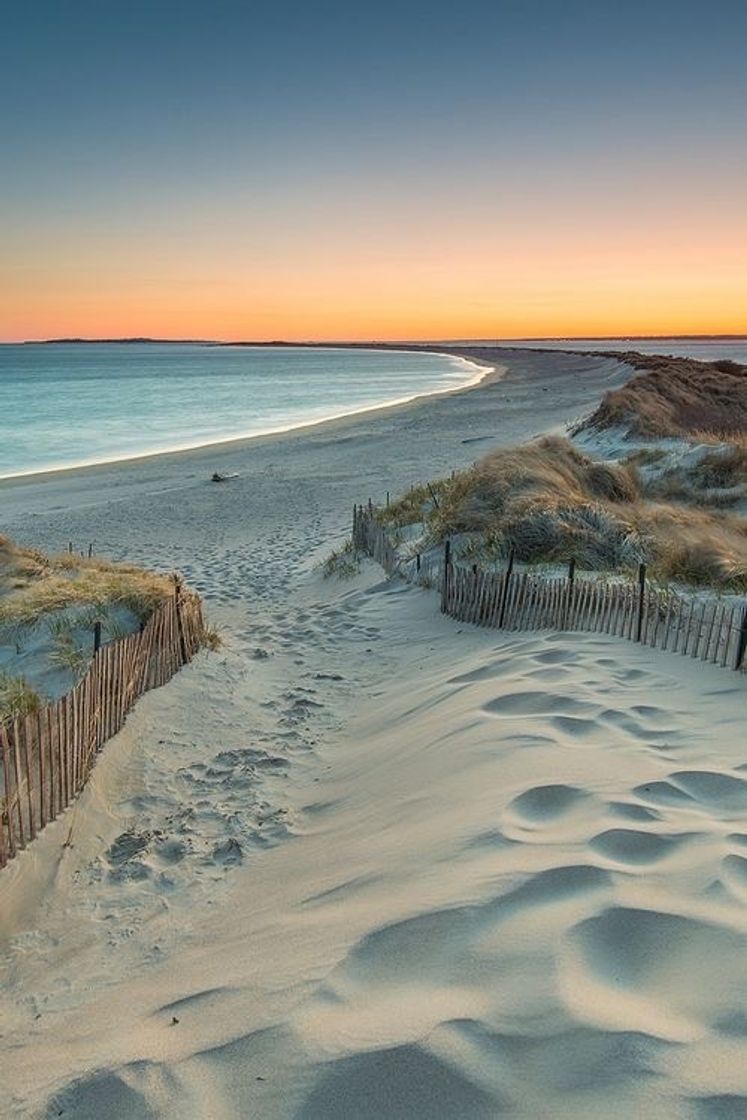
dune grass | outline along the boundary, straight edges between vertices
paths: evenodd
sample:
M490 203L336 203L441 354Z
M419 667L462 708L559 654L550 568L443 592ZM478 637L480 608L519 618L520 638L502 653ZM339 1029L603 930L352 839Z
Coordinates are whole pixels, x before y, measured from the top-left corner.
M619 388L606 393L599 406L582 427L587 428L623 427L633 435L649 437L691 437L704 429L722 434L725 438L740 437L747 431L747 367L728 360L705 363L693 359L643 355L633 352L614 355L641 372Z
M689 465L675 463L655 474L646 482L645 489L647 496L711 509L735 507L747 501L747 437L743 436L727 442L713 441L713 449L705 452ZM703 439L696 439L694 443L704 443Z
M464 548L474 556L503 557L513 550L517 559L528 563L559 564L574 559L584 569L610 571L632 571L643 561L655 578L730 591L747 590L747 521L734 515L649 499L636 463L612 464L597 462L580 452L568 439L548 437L520 447L494 451L465 472L412 490L379 514L392 527L422 522L427 541L434 544L448 537L462 536Z
M352 540L348 539L340 548L332 551L326 558L322 564L322 574L325 579L334 577L340 579L349 579L359 573L361 565L361 560Z
M97 558L85 558L72 555L48 556L38 551L19 548L6 537L0 537L0 625L29 627L55 611L78 606L92 609L115 606L126 607L142 620L147 619L156 607L174 592L172 579L129 565L117 564Z
M35 691L22 676L17 676L0 669L0 725L11 719L20 718L39 710L45 702L45 698Z

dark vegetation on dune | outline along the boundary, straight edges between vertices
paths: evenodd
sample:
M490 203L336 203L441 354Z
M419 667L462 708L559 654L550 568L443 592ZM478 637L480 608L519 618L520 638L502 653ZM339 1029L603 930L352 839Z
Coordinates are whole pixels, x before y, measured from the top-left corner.
M648 437L689 437L703 432L727 437L747 432L747 366L726 360L709 363L687 358L643 355L639 353L598 353L618 358L640 372L620 388L607 392L599 406L582 426L594 428L624 427L633 435Z
M519 562L561 564L573 559L584 569L634 573L639 563L645 562L656 579L735 592L747 590L747 520L734 514L703 508L699 502L667 500L653 491L635 461L608 463L592 460L567 439L551 436L518 447L496 450L453 477L413 488L379 515L396 531L410 525L420 525L426 542L434 545L448 537L459 540L458 553L478 561L504 559L512 550Z

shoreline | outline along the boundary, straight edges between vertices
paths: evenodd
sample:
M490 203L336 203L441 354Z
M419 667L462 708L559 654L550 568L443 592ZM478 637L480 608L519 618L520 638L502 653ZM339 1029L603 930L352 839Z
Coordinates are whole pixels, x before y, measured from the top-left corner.
M88 460L70 464L0 475L0 487L42 481L51 478L57 479L73 473L96 471L182 455L191 457L197 454L228 450L238 450L247 445L281 436L314 431L322 426L331 425L362 416L373 418L379 414L407 406L432 398L459 394L502 379L507 370L507 366L491 365L483 359L454 352L429 350L380 347L367 347L367 349L399 353L427 353L437 357L455 358L467 365L474 367L476 372L471 380L453 387L449 386L337 413L321 418L269 429L250 435L229 436L219 440L148 451L111 459Z

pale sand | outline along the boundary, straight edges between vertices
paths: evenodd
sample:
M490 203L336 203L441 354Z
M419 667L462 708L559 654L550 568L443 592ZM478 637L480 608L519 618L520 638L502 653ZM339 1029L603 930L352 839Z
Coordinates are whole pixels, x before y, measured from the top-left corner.
M372 563L350 583L324 582L314 566L346 533L352 504L473 460L493 443L512 443L579 415L626 372L614 363L562 355L508 355L506 378L464 393L267 440L0 486L4 528L22 540L53 548L92 540L106 553L182 569L202 591L227 643L141 702L122 733L107 746L80 801L0 877L0 1115L106 1120L276 1118L303 1120L441 1120L630 1117L728 1119L747 1116L747 802L744 677L599 636L485 633L440 617L435 595L386 581ZM240 472L240 479L217 487L207 481L213 470Z

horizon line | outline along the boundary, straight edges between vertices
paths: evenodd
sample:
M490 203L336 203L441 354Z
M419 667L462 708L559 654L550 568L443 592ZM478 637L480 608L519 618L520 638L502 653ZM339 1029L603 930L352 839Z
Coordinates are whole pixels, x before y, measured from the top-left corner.
M663 341L680 339L690 341L747 341L747 333L686 334L676 333L652 334L632 334L620 333L599 335L563 335L519 336L471 338L365 339L292 340L288 339L226 339L138 336L97 337L67 336L33 339L0 340L0 345L29 345L156 344L222 346L297 347L350 347L412 345L476 345L484 343L601 342L606 340L635 341Z

